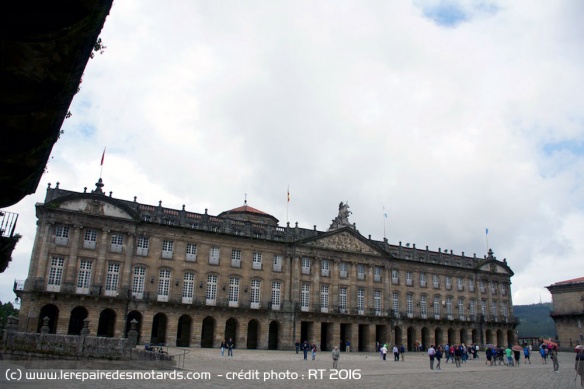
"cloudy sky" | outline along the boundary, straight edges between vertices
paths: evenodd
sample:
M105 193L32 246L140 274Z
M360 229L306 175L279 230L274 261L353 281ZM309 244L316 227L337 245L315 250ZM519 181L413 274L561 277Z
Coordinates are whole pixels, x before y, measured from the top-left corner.
M20 213L17 231L23 235L8 270L0 277L0 301L14 300L12 281L26 279L35 230L34 203L43 201L48 182L76 192L92 188L99 176L102 151L107 147L103 169L104 190L119 198L175 208L214 214L242 205L247 193L248 204L300 227L326 230L338 211L339 201L349 201L352 220L362 234L381 241L385 231L390 243L414 243L420 248L453 250L457 254L484 256L489 244L498 259L506 258L514 273L512 291L515 305L551 301L546 285L584 275L582 256L584 249L584 49L584 3L579 1L337 1L123 1L116 1L100 35L107 48L88 63L79 92L71 105L72 118L67 119L36 193L6 210ZM291 199L287 210L286 193L289 186Z

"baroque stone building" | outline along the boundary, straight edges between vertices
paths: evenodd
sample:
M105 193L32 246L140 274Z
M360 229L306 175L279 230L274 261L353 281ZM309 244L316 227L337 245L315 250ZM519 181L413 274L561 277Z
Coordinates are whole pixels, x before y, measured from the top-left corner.
M44 203L37 204L37 231L27 280L15 282L15 290L21 299L20 330L37 332L46 316L52 333L78 334L88 318L91 335L125 337L131 321L136 320L141 343L164 343L172 346L217 347L223 338L232 338L238 348L291 349L296 340L314 342L325 351L350 339L352 350L373 351L377 341L405 345L409 351L438 343L494 343L502 345L513 342L515 325L510 288L512 272L505 260L497 261L491 250L483 259L407 245L393 245L363 236L349 220L349 205L340 203L338 214L327 231L279 225L275 217L246 205L215 215L166 208L118 199L104 193L101 178L92 192L73 192L49 185Z
M552 295L552 311L549 313L555 322L558 340L561 348L567 348L577 344L584 344L584 332L583 328L584 318L584 277L558 282L546 287Z

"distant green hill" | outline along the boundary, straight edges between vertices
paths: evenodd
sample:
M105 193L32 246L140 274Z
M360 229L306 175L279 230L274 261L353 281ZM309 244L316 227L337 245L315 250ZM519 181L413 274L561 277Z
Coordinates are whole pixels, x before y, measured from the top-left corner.
M557 335L554 322L549 315L551 307L551 303L540 303L542 304L522 305L513 306L514 316L520 319L520 323L516 329L518 332L520 338L536 337L545 338L553 338Z

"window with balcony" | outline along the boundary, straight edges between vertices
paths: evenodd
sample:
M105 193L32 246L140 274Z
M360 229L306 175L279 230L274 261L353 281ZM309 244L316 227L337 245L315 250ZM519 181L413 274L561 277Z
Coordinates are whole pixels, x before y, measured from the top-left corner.
M107 269L105 288L104 294L107 296L118 296L118 291L117 293L119 279L120 265L119 263L112 262L108 262Z
M121 234L112 234L111 239L110 246L110 250L111 252L120 253L123 251L123 235Z
M69 233L69 226L61 225L57 225L55 229L55 244L59 245L66 246L68 245Z
M501 289L501 293L503 296L507 295L507 289L506 284L504 284L502 283L500 287Z
M381 282L382 280L382 268L377 266L375 267L374 268L374 282Z
M279 281L273 281L272 284L272 294L271 309L274 310L280 310L281 300L281 291L282 283Z
M183 304L193 304L194 290L195 274L192 272L185 272L183 280L182 301Z
M426 319L427 317L427 297L426 295L422 295L420 299L420 310L421 318Z
M487 304L486 300L481 300L481 313L484 315L486 315L487 311Z
M302 259L302 268L301 270L302 274L310 275L310 267L311 263L310 258L304 257Z
M159 277L158 288L157 293L158 293L157 297L157 301L164 302L168 302L169 295L170 281L171 274L170 270L162 269L159 273Z
M459 319L462 320L466 320L465 313L464 300L461 298L459 298L458 303L458 309Z
M220 257L219 259L220 252L218 247L211 247L209 253L209 264L215 265L219 265L219 263Z
M261 281L259 280L251 280L251 287L250 304L250 308L254 309L258 309L260 306L260 293Z
M399 318L399 295L397 292L393 292L392 295L392 311L393 315L395 318Z
M452 280L450 276L447 276L445 280L446 289L449 290L453 289L452 288Z
M237 277L230 277L229 292L229 306L232 307L238 307L239 303L239 293L240 279Z
M432 276L433 288L438 289L440 287L439 282L439 276L437 274L433 274Z
M423 271L421 274L420 272L420 279L419 277L420 283L420 287L426 287L426 275Z
M470 292L474 292L475 290L475 286L474 281L473 279L469 279L469 290Z
M77 280L77 287L76 294L89 294L91 278L92 262L88 260L80 260L80 262Z
M137 240L137 249L136 254L140 256L148 256L149 240L149 238L145 236L139 236Z
M472 320L475 320L476 312L476 302L473 298L473 300L470 300L469 305L469 312L472 318Z
M464 284L463 279L462 277L458 277L457 280L457 290L459 291L463 291L464 289Z
M406 285L408 286L412 286L413 284L413 279L412 272L406 272Z
M173 257L173 250L174 242L171 240L163 240L162 245L162 251L161 255L163 259L172 259Z
M406 309L407 317L409 318L413 318L413 295L411 294L407 294L406 299Z
M209 274L207 277L206 300L206 305L208 305L212 306L216 305L217 291L217 285L218 277L217 275Z
M365 306L365 289L359 288L357 291L357 304L358 314L362 315L364 314Z
M96 249L97 232L96 230L90 229L86 229L84 232L84 237L83 248L88 249Z
M483 293L485 293L486 290L484 280L480 280L479 283L480 292Z
M382 314L381 294L381 291L379 290L375 290L374 293L374 305L375 315L377 316L381 316Z
M396 284L395 285L399 284L399 271L396 269L392 269L391 273L392 275L392 284Z
M325 259L323 260L321 260L321 276L325 277L329 277L329 261Z
M328 313L329 307L329 285L321 285L321 293L320 300L321 308L321 312L326 313Z
M359 264L358 266L357 264L357 276L358 280L365 280L365 267L363 264Z
M191 262L196 262L197 256L197 245L192 243L187 243L186 246L186 255L185 260Z
M491 314L495 322L496 321L497 321L498 312L497 301L495 300L493 300L491 306Z
M302 284L301 295L301 311L309 311L310 295L310 284L304 283Z
M237 249L233 249L232 251L231 262L231 266L233 267L237 267L237 268L241 267L241 250Z
M348 278L348 264L345 262L340 262L339 267L339 277L344 279L347 278Z
M47 291L52 292L59 292L62 283L62 279L64 266L64 258L60 257L52 257L51 259L49 272L47 284Z
M135 266L133 271L132 290L132 296L137 299L142 299L143 297L145 282L145 275L146 269L142 266Z
M273 264L273 271L276 272L282 272L282 256L280 255L274 255Z
M446 313L448 317L449 320L453 320L453 310L452 297L447 297L446 302Z
M504 303L502 303L501 306L501 312L503 319L503 320L507 321L508 319L508 314L507 305Z
M436 319L440 319L440 298L439 296L435 296L433 302L433 308L434 318Z
M253 253L252 264L252 268L256 270L261 270L262 268L262 254L257 252L255 252Z
M347 300L347 288L345 287L339 287L339 312L342 313L348 313Z

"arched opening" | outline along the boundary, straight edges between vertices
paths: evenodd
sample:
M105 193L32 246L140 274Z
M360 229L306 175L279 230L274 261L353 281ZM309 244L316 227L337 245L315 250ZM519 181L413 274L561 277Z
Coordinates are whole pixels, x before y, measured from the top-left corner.
M215 328L215 319L209 316L204 319L202 324L201 339L201 348L213 348L213 344Z
M395 326L394 329L394 345L398 345L402 344L402 332L401 327L397 326Z
M227 342L231 338L234 344L234 348L238 346L237 343L237 330L238 322L233 318L231 318L226 321L225 330L225 338Z
M161 313L157 313L153 318L152 328L151 335L151 344L165 344L166 338L167 318L165 314Z
M407 332L407 350L410 351L415 351L415 341L416 343L415 329L412 327L408 327Z
M487 329L486 332L486 343L489 344L495 344L494 337L492 331L489 329Z
M279 323L276 321L272 321L269 325L268 345L268 349L271 350L277 350L278 348L279 327Z
M447 341L449 345L452 345L458 343L456 337L456 332L453 328L449 328L448 331L448 339Z
M37 330L38 334L41 332L41 328L43 324L43 319L48 316L48 325L50 334L56 334L57 323L59 314L59 309L55 305L51 304L47 304L41 308Z
M420 351L423 351L429 347L430 343L430 332L428 328L427 327L423 327L421 332Z
M515 345L517 342L517 338L516 340L514 331L510 330L508 330L507 333L508 345Z
M502 331L501 330L497 330L497 345L504 347L508 346L507 345L507 343L505 341L505 339Z
M460 332L460 343L465 343L463 344L468 345L467 332L467 330L465 329L461 329Z
M248 325L247 334L247 349L257 349L258 345L258 344L259 322L254 319L249 321Z
M111 309L108 308L101 311L98 324L97 336L110 337L114 337L114 330L116 317L116 313Z
M67 335L80 335L83 328L83 321L88 317L88 313L87 308L80 306L74 308L71 312L68 330Z
M472 332L472 343L475 344L476 344L480 343L479 338L479 334L477 330L475 329L473 329Z
M136 326L136 330L138 333L138 338L137 342L140 343L141 331L142 318L142 314L140 312L136 311L131 311L127 316L126 320L125 333L125 337L127 337L129 332L131 328L131 323L133 319L137 322Z
M192 320L189 315L182 315L178 321L177 332L176 339L177 337L176 343L177 347L190 347L190 342L191 326Z
M439 327L435 329L435 341L434 346L444 344L443 339L443 332L441 328Z

